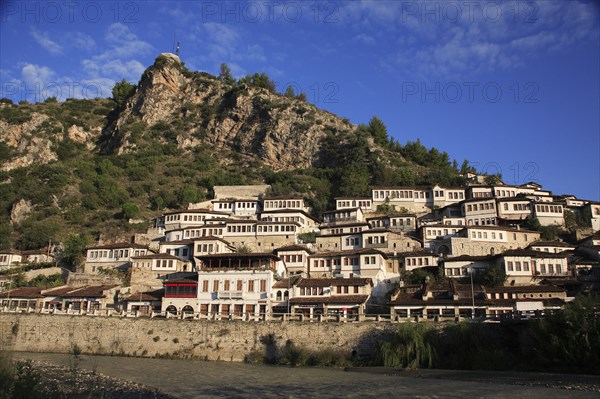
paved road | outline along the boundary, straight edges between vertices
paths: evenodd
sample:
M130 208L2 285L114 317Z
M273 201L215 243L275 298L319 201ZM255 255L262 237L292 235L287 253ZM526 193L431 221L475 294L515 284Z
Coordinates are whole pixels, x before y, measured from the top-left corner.
M544 387L544 378L548 382L558 380L561 376L544 374L460 372L436 370L390 374L390 370L380 369L353 372L326 368L295 368L215 362L96 356L84 356L79 365L113 377L129 380L152 387L180 398L362 398L511 398L600 398L599 392ZM17 353L14 357L45 361L65 365L69 364L70 356L61 354ZM537 381L543 386L526 386ZM593 383L596 377L582 377Z

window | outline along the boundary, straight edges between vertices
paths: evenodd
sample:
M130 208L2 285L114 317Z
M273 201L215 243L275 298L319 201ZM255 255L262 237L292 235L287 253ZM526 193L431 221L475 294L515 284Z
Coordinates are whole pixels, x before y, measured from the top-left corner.
M202 292L208 292L209 288L209 281L207 280L203 280L202 287Z
M213 291L218 291L219 289L219 280L214 280L213 283Z
M515 267L516 271L520 271L522 270L521 267L521 263L522 262L518 261L516 262L515 263Z
M523 263L523 267L524 271L529 271L530 269L529 264L530 263L526 261L524 262Z
M508 271L512 271L514 270L513 267L513 262L509 261L508 263L507 261L507 267Z
M254 292L254 280L249 280L248 283L248 292Z
M260 280L260 292L266 292L266 280Z

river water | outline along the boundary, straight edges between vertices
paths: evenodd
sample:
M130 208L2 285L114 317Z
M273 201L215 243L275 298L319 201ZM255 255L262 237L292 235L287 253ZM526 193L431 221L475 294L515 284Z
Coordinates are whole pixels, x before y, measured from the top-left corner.
M493 382L479 382L481 378L469 379L467 373L461 382L453 378L446 378L438 372L426 378L407 375L387 375L382 373L356 372L325 368L295 368L234 363L99 356L82 356L80 367L87 368L112 377L128 380L156 388L171 395L181 398L324 398L461 398L599 398L598 392L575 391L537 386L512 385ZM15 357L49 362L64 365L70 365L71 355L38 353L17 353Z

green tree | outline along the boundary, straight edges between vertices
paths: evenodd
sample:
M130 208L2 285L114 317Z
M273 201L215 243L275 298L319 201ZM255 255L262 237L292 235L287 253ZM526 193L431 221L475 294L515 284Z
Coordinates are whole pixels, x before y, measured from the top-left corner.
M504 268L500 267L492 266L485 269L474 278L477 282L486 286L495 287L504 285L506 281L507 277Z
M370 133L376 143L382 146L386 146L389 141L388 136L387 129L385 125L382 120L375 116L373 116L370 121L368 127Z
M91 241L91 237L86 234L82 234L70 233L64 243L64 247L60 255L61 260L70 270L75 271L81 266L85 257L85 250Z
M484 179L485 184L488 185L495 185L502 184L502 176L500 173L496 173L498 174L490 175L486 176Z
M123 204L121 214L123 219L127 220L130 219L134 219L138 217L140 213L140 210L138 206L134 203L128 202L128 203Z
M123 108L126 102L133 94L136 88L136 86L128 82L124 79L121 80L123 81L115 83L114 88L113 86L112 93L113 99L116 103L119 108Z
M295 94L293 86L289 85L286 89L284 93L284 96L290 98L294 98L295 96Z
M177 200L180 206L186 206L190 203L194 203L199 201L201 197L197 189L192 186L187 185L182 187L179 191L177 195Z
M219 78L220 81L226 84L234 84L235 80L232 75L229 67L226 63L222 63L220 67L220 71Z
M12 236L13 230L11 225L7 223L0 223L0 250L4 250L11 249L13 245Z
M57 241L62 228L58 222L50 220L44 220L40 221L27 221L23 223L21 234L17 242L18 249L38 249L46 247L49 243Z

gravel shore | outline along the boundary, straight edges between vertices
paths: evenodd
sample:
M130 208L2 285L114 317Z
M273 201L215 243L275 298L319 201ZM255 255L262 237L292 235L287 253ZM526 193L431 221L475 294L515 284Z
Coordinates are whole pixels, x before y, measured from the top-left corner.
M36 360L26 361L39 378L38 386L45 397L78 398L83 397L88 398L117 399L175 399L175 397L163 393L156 389L139 384L106 376L91 370L80 368L75 364L70 367L63 366Z

